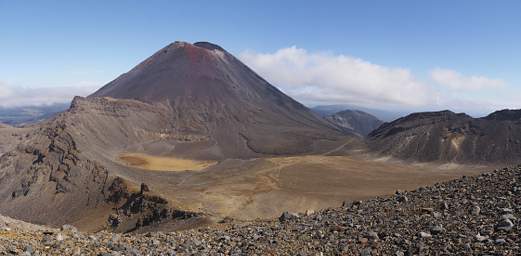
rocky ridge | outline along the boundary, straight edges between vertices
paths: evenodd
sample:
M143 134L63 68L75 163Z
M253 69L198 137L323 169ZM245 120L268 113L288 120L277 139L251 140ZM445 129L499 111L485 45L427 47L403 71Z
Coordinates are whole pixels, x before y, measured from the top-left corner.
M168 233L161 232L138 234L133 233L121 234L102 232L91 234L81 233L70 226L65 226L60 230L15 229L0 222L0 255L163 255L365 255L519 255L521 251L520 231L521 205L521 166L498 170L475 177L467 177L411 191L397 191L395 195L365 201L345 202L342 207L303 214L285 213L277 220L269 221L239 222L231 220L206 228Z
M107 170L96 162L88 159L81 155L75 140L69 132L65 123L60 120L56 120L27 134L22 143L18 144L16 148L0 156L0 181L1 186L0 193L4 196L0 200L3 213L9 214L14 213L22 219L32 219L38 221L58 219L53 214L59 211L64 216L70 216L75 214L80 210L78 206L84 206L93 207L103 202L103 189L109 178ZM63 195L76 195L66 197ZM35 217L35 211L39 216Z
M444 111L415 113L382 125L368 135L367 144L371 151L384 156L391 156L405 160L425 162L447 162L492 164L490 163L513 164L520 162L521 150L521 110L504 110L495 112L486 117L480 118L474 118L463 113L455 113L448 110Z
M130 100L115 100L107 98L99 98L88 100L78 97L73 101L69 110L29 130L24 134L14 138L23 137L4 154L0 154L0 195L0 213L36 223L58 226L68 223L83 222L91 230L99 230L112 225L115 231L124 232L158 222L195 217L195 213L182 211L175 208L166 200L156 195L153 188L139 191L140 182L121 178L122 173L116 172L113 166L109 169L104 158L95 154L111 144L124 144L128 141L138 141L159 136L165 121L161 106L154 106ZM147 120L132 127L119 127L113 124L113 119L124 120ZM93 126L102 128L103 134L98 133L100 129L94 129ZM21 134L25 130L17 128L16 132Z

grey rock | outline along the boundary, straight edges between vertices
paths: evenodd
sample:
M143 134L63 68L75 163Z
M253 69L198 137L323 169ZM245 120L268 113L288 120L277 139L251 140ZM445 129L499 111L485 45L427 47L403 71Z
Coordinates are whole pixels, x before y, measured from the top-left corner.
M501 209L502 213L513 213L514 212L513 209L509 208L503 208Z
M518 220L517 219L513 214L509 213L510 214L505 214L501 216L502 219L514 221L514 220Z
M432 235L430 233L424 232L420 232L419 235L421 238L432 238Z
M299 215L294 213L286 212L285 212L279 217L279 221L282 222L284 222L297 219L299 218Z
M496 239L495 242L497 244L505 244L506 242L506 240L504 239Z
M498 230L511 231L514 226L514 225L510 219L503 219L496 225L496 229Z
M373 240L379 240L379 236L378 233L377 233L373 231L368 231L370 232L367 232L366 238Z
M432 226L430 230L431 234L440 234L444 232L444 230L442 226L440 225L435 225L433 226Z
M33 249L32 245L27 245L24 250L24 252L28 253L30 255L34 252Z
M405 202L405 203L409 201L408 197L405 195L399 195L397 198L398 202Z
M405 256L405 253L399 250L400 251L396 251L395 253L395 256Z
M433 208L422 208L422 212L425 213L430 214L435 211L434 210Z
M56 236L56 241L59 241L60 242L66 239L66 236L61 233L58 233Z
M478 206L474 206L472 209L471 213L473 214L471 215L476 215L474 216L480 215L481 211L481 208Z
M478 233L475 237L477 241L481 242L485 241L489 239L489 236L482 236L482 235Z
M368 247L368 248L363 249L360 254L360 256L370 256L372 255L372 251L371 248Z

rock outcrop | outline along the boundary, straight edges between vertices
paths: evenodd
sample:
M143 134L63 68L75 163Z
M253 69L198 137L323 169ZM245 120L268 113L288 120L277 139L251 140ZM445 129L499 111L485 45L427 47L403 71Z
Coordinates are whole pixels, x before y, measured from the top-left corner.
M59 120L55 120L28 134L23 143L18 144L15 149L8 152L0 157L0 192L2 196L0 200L0 212L34 222L53 224L61 224L72 220L87 208L93 208L104 202L104 190L109 178L108 171L98 163L87 158L81 154L72 135L68 131L67 124Z
M113 212L114 200L123 196L117 193L115 184L122 179L121 176L128 176L126 169L114 163L113 153L137 143L160 139L170 133L164 129L169 128L168 109L162 105L153 105L131 100L116 100L105 98L87 99L76 97L73 102L70 109L54 118L40 124L26 134L23 140L0 157L0 213L28 221L56 226L88 219L106 219ZM127 180L128 186L134 186L142 182L138 180ZM91 225L103 227L103 223L92 221ZM171 208L167 202L164 207ZM126 190L119 193L130 193Z

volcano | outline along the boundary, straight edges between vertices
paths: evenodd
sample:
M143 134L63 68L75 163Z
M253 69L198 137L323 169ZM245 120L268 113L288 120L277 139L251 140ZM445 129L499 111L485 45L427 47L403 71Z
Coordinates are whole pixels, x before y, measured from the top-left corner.
M184 42L175 42L162 49L129 71L108 84L93 94L88 98L107 97L137 100L152 104L162 103L168 106L171 112L171 133L183 141L183 148L194 147L198 153L191 154L186 150L180 150L176 152L190 157L205 158L253 157L265 154L273 155L286 154L311 153L325 151L337 142L342 133L341 129L325 121L298 102L281 92L221 47L207 42L200 42L192 44Z

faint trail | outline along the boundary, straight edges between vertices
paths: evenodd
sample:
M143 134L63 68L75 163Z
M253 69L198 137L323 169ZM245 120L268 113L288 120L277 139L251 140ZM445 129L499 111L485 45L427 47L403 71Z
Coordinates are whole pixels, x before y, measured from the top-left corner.
M349 140L344 143L338 147L331 150L320 155L326 156L340 150L352 142L353 141L349 139Z

